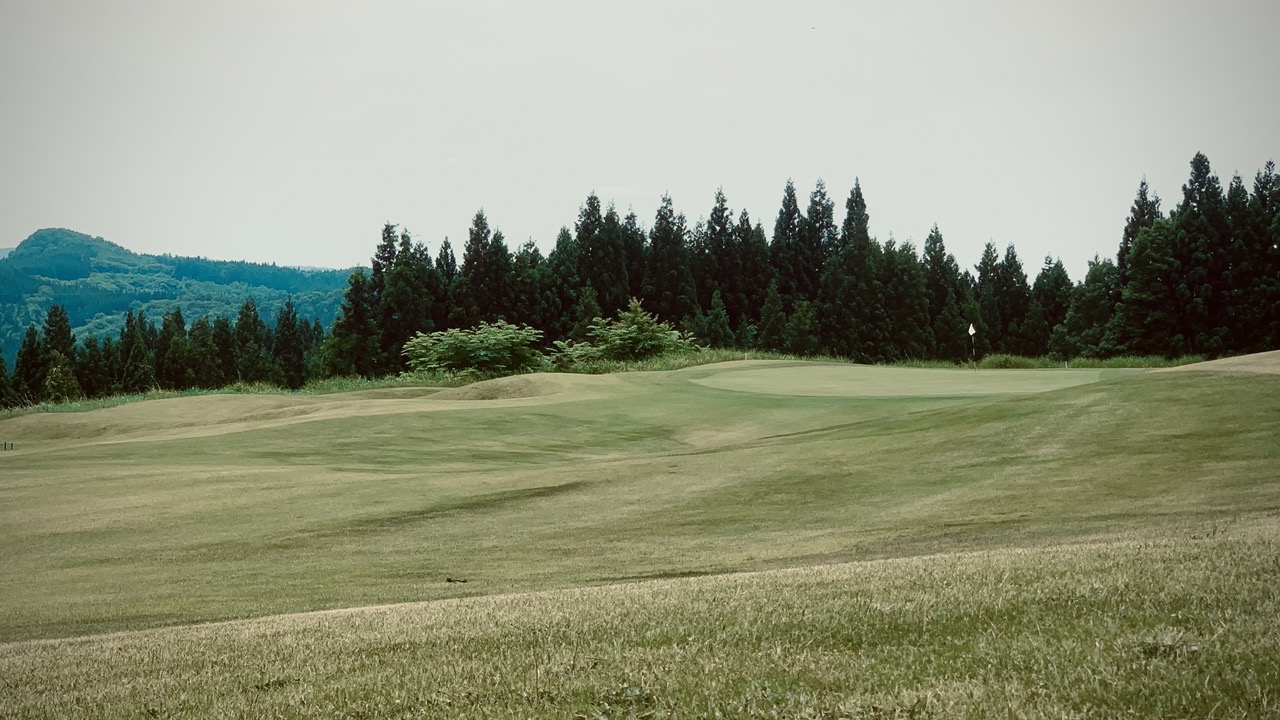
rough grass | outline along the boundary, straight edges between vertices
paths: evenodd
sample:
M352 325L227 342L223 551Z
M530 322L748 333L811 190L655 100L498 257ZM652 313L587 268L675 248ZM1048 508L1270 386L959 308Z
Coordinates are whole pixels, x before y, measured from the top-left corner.
M954 554L409 605L0 646L5 717L307 717L860 718L1275 717L1280 711L1280 613L1278 520L1273 516L1239 523L1209 538L1184 528L1127 540L1022 550Z
M742 361L666 372L512 377L473 394L391 387L323 396L232 396L173 398L69 415L28 415L0 420L0 436L19 448L0 455L0 643L0 713L18 717L434 717L911 717L1264 717L1277 712L1277 519L1280 515L1280 375L1235 372L966 371ZM293 613L422 600L425 605L315 615ZM812 374L830 387L824 396L793 392ZM974 375L1011 382L965 392ZM879 393L838 392L842 384L877 386ZM291 614L217 626L194 623Z

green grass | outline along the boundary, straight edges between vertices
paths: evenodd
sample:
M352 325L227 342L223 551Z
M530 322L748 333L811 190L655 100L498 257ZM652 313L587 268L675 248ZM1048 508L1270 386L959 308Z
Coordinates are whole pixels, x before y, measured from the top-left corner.
M1280 516L1280 375L1092 370L1018 372L910 369L765 360L601 376L521 376L450 390L379 388L331 395L177 397L68 415L27 415L0 420L0 436L19 448L0 455L0 643L0 705L16 716L638 716L820 717L965 716L1264 716L1276 709L1276 518ZM190 624L389 603L425 602L414 607L206 626Z

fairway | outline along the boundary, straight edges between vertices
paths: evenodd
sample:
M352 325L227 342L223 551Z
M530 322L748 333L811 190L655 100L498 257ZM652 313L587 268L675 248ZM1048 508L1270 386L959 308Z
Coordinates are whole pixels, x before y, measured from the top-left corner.
M0 672L23 680L0 689L0 704L25 717L160 714L254 716L257 698L280 715L331 716L349 700L369 703L369 716L436 716L463 705L475 716L570 715L604 707L674 711L697 698L707 712L750 697L762 710L846 714L858 703L881 707L979 708L1001 693L1053 716L1070 709L1078 676L1051 678L1030 666L979 679L946 643L979 641L971 616L997 623L988 650L1031 663L1038 651L1067 664L1103 662L1083 649L1117 633L1116 688L1148 682L1128 664L1141 642L1197 647L1199 665L1176 669L1177 688L1192 688L1206 673L1249 672L1252 708L1276 708L1276 663L1253 664L1280 641L1262 615L1274 611L1275 547L1280 506L1280 378L1265 357L1249 371L1194 367L1178 372L1071 370L939 370L778 361L740 361L664 372L509 377L455 389L405 388L330 395L209 395L140 402L88 412L25 414L0 420L0 438L16 446L0 457ZM873 609L908 634L797 646ZM1118 612L1134 624L1108 630L1059 602L1070 583L1099 589L1092 612ZM901 675L826 673L823 663L873 663L881 651L896 655ZM915 636L920 602L931 602L954 631ZM675 676L708 677L720 656L740 682L696 688ZM484 679L485 658L520 684L514 695ZM193 678L236 657L264 652L264 662ZM1184 565L1199 573L1186 589L1158 586ZM1063 683L1040 704L1018 687L1035 682ZM111 670L119 657L139 665L148 682ZM448 631L377 629L386 620ZM450 663L474 673L445 687ZM477 644L473 655L451 642L459 636Z

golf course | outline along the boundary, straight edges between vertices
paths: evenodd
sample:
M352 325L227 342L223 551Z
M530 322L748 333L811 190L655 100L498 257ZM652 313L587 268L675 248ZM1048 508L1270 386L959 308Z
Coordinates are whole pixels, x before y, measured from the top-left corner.
M86 411L0 414L0 524L0 718L786 717L791 718L1278 717L1280 701L1280 351L1162 370L1106 369L975 370L748 359L656 372L518 375L451 388L399 387L328 394L207 394L144 400Z

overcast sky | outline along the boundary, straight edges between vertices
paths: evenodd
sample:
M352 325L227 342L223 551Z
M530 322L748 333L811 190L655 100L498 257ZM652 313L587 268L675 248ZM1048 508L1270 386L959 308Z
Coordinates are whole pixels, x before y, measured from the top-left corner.
M1177 203L1194 152L1205 152L1224 185L1236 171L1249 182L1265 161L1280 156L1280 2L787 2L308 2L44 1L0 5L0 247L12 246L41 227L64 227L100 236L136 251L335 267L367 263L385 221L401 224L434 252L448 235L460 257L471 217L481 207L513 248L531 238L547 251L592 190L649 226L664 191L692 223L708 213L719 186L736 212L744 207L771 232L786 179L794 179L803 207L818 177L824 179L842 218L844 198L860 177L876 237L921 243L935 222L963 267L975 265L984 243L1014 244L1031 277L1048 254L1062 259L1077 281L1093 255L1113 256L1138 183L1145 175L1168 209Z

